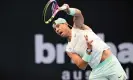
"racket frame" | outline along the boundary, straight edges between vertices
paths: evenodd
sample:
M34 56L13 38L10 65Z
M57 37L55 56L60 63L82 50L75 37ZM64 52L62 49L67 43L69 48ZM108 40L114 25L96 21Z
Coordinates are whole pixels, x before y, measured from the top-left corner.
M45 23L48 24L52 21L55 16L59 11L59 7L56 1L57 0L52 0L48 1L48 2L45 6L43 12L43 18ZM53 13L51 17L51 19L50 17L47 21L45 18L47 10L47 9L50 4L53 4L51 5L55 4L56 8Z

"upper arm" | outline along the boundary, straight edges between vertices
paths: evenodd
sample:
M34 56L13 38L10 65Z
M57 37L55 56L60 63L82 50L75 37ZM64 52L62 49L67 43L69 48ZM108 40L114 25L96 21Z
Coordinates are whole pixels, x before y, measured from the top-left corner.
M84 22L84 18L80 10L79 9L75 9L76 11L76 12L73 18L74 26L75 27L79 27L79 28L83 26Z

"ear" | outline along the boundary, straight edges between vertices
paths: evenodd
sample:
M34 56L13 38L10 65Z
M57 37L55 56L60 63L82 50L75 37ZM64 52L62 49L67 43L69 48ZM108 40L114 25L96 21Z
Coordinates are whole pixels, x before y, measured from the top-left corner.
M69 24L68 23L64 23L65 25L69 27Z

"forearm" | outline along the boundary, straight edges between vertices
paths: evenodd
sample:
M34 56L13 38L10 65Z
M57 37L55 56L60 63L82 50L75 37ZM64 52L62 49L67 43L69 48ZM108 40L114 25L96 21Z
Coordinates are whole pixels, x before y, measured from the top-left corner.
M67 14L74 16L80 16L82 14L80 10L76 8L69 8L65 10Z
M80 10L76 8L70 8L68 4L67 4L62 5L68 7L65 9L64 10L67 14L73 16L73 18L74 26L80 28L84 27L83 23L84 25L84 18Z
M74 53L67 53L67 54L73 61L79 68L84 70L86 67L88 63L82 60L82 58L78 55Z

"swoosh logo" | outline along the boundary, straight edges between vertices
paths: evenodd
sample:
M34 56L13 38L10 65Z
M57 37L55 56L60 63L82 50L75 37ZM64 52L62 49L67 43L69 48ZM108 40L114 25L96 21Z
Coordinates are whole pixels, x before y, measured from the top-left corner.
M122 75L118 77L119 78L121 78Z

